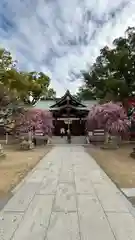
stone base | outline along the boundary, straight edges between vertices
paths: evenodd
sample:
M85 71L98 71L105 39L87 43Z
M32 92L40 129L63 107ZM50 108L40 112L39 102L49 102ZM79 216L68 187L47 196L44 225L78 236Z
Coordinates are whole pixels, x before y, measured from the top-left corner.
M6 157L6 155L7 154L3 153L1 154L0 155L0 159L2 159Z
M135 152L132 152L130 155L130 157L134 158L135 160Z
M116 144L111 144L107 143L109 144L104 144L101 148L101 149L110 150L115 150L119 148L117 144L115 145Z
M20 146L20 150L32 150L34 148L34 144L31 142L25 140L21 142Z

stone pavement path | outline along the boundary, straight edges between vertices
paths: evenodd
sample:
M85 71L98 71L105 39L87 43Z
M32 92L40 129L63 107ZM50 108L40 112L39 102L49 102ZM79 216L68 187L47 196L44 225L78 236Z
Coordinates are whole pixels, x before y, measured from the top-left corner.
M80 146L57 146L52 149L26 178L22 185L17 189L12 199L7 204L0 214L0 240L84 240L135 240L135 220L130 212L130 208L127 201L124 197L111 181L90 156L86 153L84 148Z
M67 144L67 136L65 136L62 138L59 136L53 136L51 139L50 145L51 144L55 144L53 145L62 144L60 145L64 144ZM79 145L80 144L81 145L86 144L86 137L84 136L72 136L71 139L71 144Z

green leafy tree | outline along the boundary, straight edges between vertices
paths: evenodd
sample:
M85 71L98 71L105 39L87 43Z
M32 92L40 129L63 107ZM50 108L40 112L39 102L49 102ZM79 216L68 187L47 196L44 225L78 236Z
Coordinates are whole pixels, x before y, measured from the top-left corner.
M30 104L32 105L36 103L40 98L46 94L47 94L49 88L50 80L48 76L41 72L37 73L38 72L22 72L17 70L16 65L17 62L12 59L11 53L7 51L4 49L0 49L0 122L2 122L7 126L13 119L13 115L23 110L23 109L26 104Z
M96 98L94 91L94 90L93 88L93 92L91 88L87 88L86 86L81 86L83 87L80 87L76 95L77 98L81 100L95 100Z
M56 90L55 92L53 88L49 88L47 94L47 98L54 99L56 98Z
M47 93L46 91L43 97L42 96L42 100L51 99L55 99L56 97L56 90L55 92L53 88L48 88L48 89Z
M41 97L48 93L49 89L50 79L48 76L41 72L37 73L38 72L30 72L28 73L24 72L26 73L21 73L24 79L25 79L26 85L26 89L21 93L21 97L26 104L32 104L32 105L36 103Z
M123 101L128 98L134 95L135 83L135 43L134 45L135 39L135 28L128 28L126 32L126 36L114 40L113 45L113 49L106 46L102 49L101 48L100 54L97 58L95 62L91 67L90 70L82 73L83 75L86 89L88 89L94 93L96 97L100 99L117 100Z

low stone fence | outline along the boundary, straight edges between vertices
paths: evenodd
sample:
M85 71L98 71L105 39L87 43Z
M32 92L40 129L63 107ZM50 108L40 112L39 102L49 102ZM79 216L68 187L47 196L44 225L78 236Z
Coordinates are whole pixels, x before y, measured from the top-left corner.
M0 137L0 144L4 145L8 144L6 145L10 145L19 144L20 143L22 138L24 138L27 142L29 139L29 134L27 133L23 133L25 134L22 134L19 136L8 135L7 139L5 135L1 136ZM36 143L37 145L41 145L45 143L46 137L47 136L39 135L35 135ZM33 137L32 138L33 140Z
M0 136L0 144L5 145L6 144L10 145L19 143L19 139L14 136L10 135L8 135L8 140L5 135L4 136Z
M33 135L35 136L31 136L32 141L34 138L36 141L36 145L40 145L44 144L48 137L49 140L49 137L42 135ZM23 134L20 136L26 138L24 139L28 141L30 137L28 133L24 134Z

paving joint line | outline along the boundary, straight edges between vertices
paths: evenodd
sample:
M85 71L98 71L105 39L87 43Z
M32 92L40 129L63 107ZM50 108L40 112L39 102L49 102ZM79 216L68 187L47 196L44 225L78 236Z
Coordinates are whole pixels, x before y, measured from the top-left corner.
M75 189L75 193L76 205L76 209L78 221L78 225L79 235L80 240L82 239L81 228L80 220L78 208L78 200L76 188L75 175L75 170L74 169L75 165L73 161L73 168L72 166L73 173L74 185Z
M104 213L109 226L111 231L113 235L115 240L117 240L117 237L116 237L111 225L109 221L108 217L106 213L107 213L104 208L100 199L98 196L97 191L94 186L93 186L95 194L97 198L102 209Z
M36 195L36 192L38 188L38 186L35 192L35 193L32 198L24 212L23 216L22 214L22 219L21 220L18 224L10 239L11 240L12 240L17 230L23 221L25 216L26 216L27 211L31 203Z
M58 189L60 175L62 168L62 160L63 160L61 155L61 165L60 163L61 166L59 170L58 179L56 187L56 191L55 191L53 200L52 204L51 213L49 219L48 224L46 228L46 232L44 238L44 240L48 239L47 238L49 228L51 220L52 215L54 211L53 212L55 201L56 201L57 191L57 187ZM55 157L54 160L55 162Z

